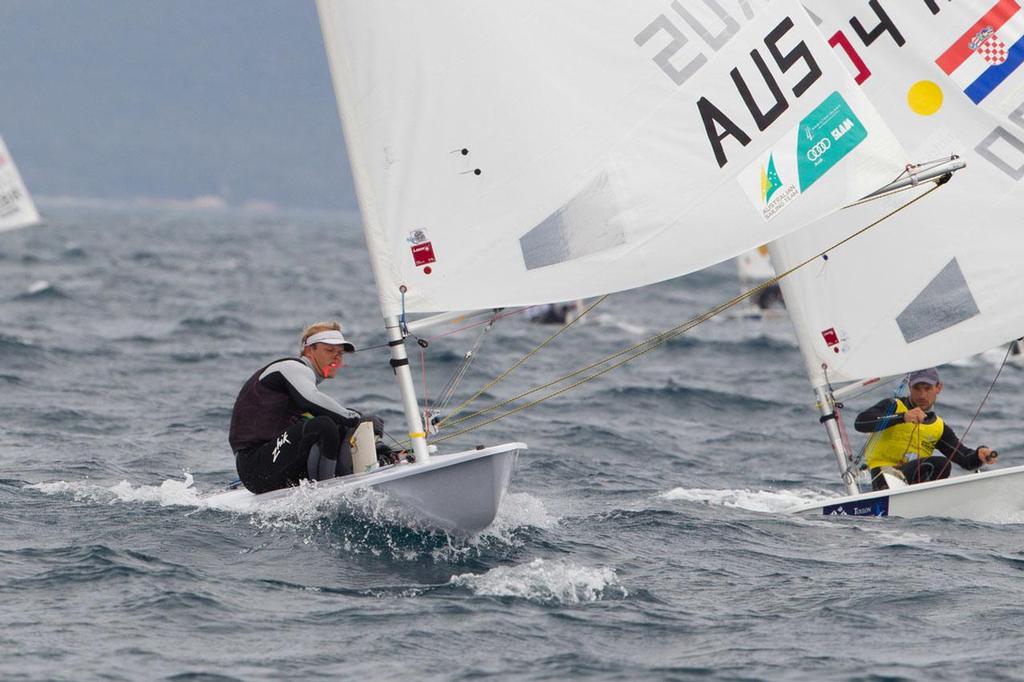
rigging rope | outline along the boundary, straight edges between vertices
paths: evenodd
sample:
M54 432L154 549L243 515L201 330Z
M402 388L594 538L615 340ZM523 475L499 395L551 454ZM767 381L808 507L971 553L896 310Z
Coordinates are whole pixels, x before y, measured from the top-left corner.
M498 383L572 324L565 326L496 379L491 382L458 407L451 415L438 424L438 428L457 426L585 373L620 357L625 358L601 370L585 376L576 382L486 420L441 437L431 440L435 443L458 437L556 397L605 374L659 347L668 341L690 330L778 282L803 267L834 250L922 199L943 185L952 174L947 174L934 181L932 187L871 223L782 273L731 299L666 331L651 337L641 342L518 395L491 405L459 419L452 418L491 387ZM582 314L588 312L595 306L605 300L606 294Z
M947 464L944 466L950 466L950 462L955 454L959 451L961 446L969 433L990 395L1000 375L1007 363L1014 346L1012 342L1008 346L1002 362L999 367L986 393L964 432L963 436L958 441L956 446L951 454L947 456Z
M464 355L462 361L453 374L435 402L434 414L441 413L446 409L454 394L476 356L486 335L493 327L495 321L500 318L495 313L480 332L473 345Z
M539 345L520 359L500 375L488 383L469 398L454 408L451 413L437 424L437 429L441 429L462 411L488 390L506 378L534 355L571 327L585 315L595 308L607 298L607 294L602 296L577 316L552 334ZM460 423L481 413L477 413L463 418L453 423Z

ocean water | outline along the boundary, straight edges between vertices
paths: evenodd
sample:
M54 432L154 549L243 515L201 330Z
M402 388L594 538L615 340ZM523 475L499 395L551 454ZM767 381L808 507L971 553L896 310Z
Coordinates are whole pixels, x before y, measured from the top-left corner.
M361 347L384 341L357 216L343 214L192 212L109 206L44 206L45 227L0 234L0 678L7 680L515 679L898 680L1024 679L1019 651L1024 647L1024 517L982 523L936 519L801 519L781 512L840 492L832 456L819 424L788 320L715 320L579 390L463 437L455 446L522 440L529 443L495 525L474 538L459 539L402 524L370 494L319 506L300 499L266 514L234 514L210 508L205 499L236 476L225 433L239 385L261 364L296 351L298 330L312 320L338 318ZM614 296L486 397L499 400L627 346L735 295L735 270L724 265L672 282ZM1003 467L1023 461L1020 421L1024 372L1007 368L967 440L999 447ZM342 402L401 423L385 350L355 354L340 378L323 386ZM541 342L552 330L510 315L492 330L459 395L465 397ZM943 368L942 415L963 433L1003 358L998 350ZM469 331L437 339L413 360L417 383L438 392L475 336ZM851 402L851 413L887 395L887 387Z

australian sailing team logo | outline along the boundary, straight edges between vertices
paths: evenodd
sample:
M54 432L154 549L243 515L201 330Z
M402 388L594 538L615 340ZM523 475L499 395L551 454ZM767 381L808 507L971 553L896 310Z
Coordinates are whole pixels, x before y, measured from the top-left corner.
M770 201L772 197L782 186L774 161L774 157L770 153L767 169L762 168L761 175L762 202L766 204Z
M867 137L867 130L839 92L834 92L827 97L795 127L786 133L758 158L737 175L738 180L765 220L770 221L828 173L833 167Z
M761 199L761 208L763 217L768 221L799 195L799 191L793 184L783 182L780 177L775 158L775 153L771 150L768 155L767 163L761 165L760 177Z

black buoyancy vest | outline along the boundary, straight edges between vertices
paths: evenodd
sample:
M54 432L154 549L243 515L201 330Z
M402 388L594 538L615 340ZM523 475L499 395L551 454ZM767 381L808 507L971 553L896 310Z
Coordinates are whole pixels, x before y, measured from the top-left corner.
M286 388L275 390L260 383L260 375L271 365L286 360L300 361L295 358L283 358L267 364L255 372L245 383L239 393L234 405L229 430L229 443L234 452L254 448L276 438L301 415L294 404Z

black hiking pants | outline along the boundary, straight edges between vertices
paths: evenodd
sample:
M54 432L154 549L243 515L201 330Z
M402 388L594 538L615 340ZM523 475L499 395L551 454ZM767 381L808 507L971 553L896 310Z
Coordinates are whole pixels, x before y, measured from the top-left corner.
M341 427L328 417L321 416L311 419L301 419L292 424L277 438L262 445L236 453L236 467L243 486L256 494L296 485L303 479L317 480L351 474L352 470L351 455L347 447L341 452Z

